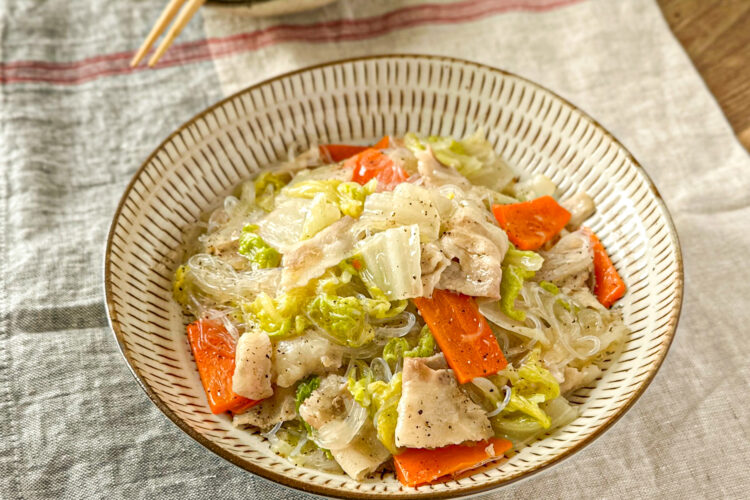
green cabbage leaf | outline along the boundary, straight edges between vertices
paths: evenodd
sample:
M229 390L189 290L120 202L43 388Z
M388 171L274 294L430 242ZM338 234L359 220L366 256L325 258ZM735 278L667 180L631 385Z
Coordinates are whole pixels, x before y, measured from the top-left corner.
M289 174L275 174L271 172L264 172L258 176L254 182L255 196L255 204L267 212L273 211L274 207L276 194L287 184L289 178Z
M302 287L298 287L274 297L266 293L259 294L254 301L241 306L246 321L255 324L273 338L279 338L301 334L308 328L314 325L339 344L352 347L359 347L371 341L374 336L374 329L369 323L369 318L386 319L400 314L408 304L407 300L390 301L382 291L364 282L352 263L348 260L329 269L321 276Z
M543 262L543 258L537 253L530 251L521 251L512 246L508 249L502 264L502 275L500 289L500 309L508 317L520 322L524 321L526 317L525 311L515 309L515 302L523 287L524 281L532 278L537 270L541 269Z
M541 405L560 396L559 384L552 374L543 366L540 360L541 349L537 346L530 353L520 368L516 369L509 367L497 374L495 378L506 377L511 386L511 394L509 404L496 416L491 418L491 422L497 434L506 435L516 439L520 436L535 429L549 429L552 424L552 420Z
M417 340L416 345L412 346L407 339L402 337L390 339L384 347L382 357L389 365L393 370L400 359L408 357L428 357L433 355L435 350L435 340L430 330L428 325L424 325Z
M248 224L243 229L239 239L239 245L238 252L249 260L253 270L277 267L280 265L281 255L275 249L270 246L256 233L258 225Z
M493 146L486 140L483 131L479 130L474 133L458 141L450 137L430 136L422 139L414 134L406 134L404 139L406 147L413 151L424 150L428 145L439 162L455 169L474 184L484 186L496 191L502 191L514 179L514 173L510 166L495 152Z
M372 372L363 362L358 361L348 375L348 388L356 402L367 409L376 429L378 438L392 454L397 454L399 450L395 444L395 432L398 416L397 407L401 396L402 382L402 373L400 372L394 375L389 382L378 380L374 382Z
M299 182L289 186L283 190L283 194L288 197L297 198L313 199L317 194L322 194L327 202L336 206L342 214L356 218L361 215L366 198L376 190L378 180L374 179L363 186L355 182L347 182L336 179L328 180L311 180Z

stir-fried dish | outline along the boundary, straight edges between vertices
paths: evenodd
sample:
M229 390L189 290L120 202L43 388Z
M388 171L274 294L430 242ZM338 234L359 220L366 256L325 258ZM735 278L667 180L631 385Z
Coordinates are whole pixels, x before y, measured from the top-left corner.
M194 321L186 329L211 412L229 414L234 426L263 434L275 452L300 466L345 473L359 481L378 470L393 470L404 485L416 486L464 472L499 458L576 419L577 411L565 396L594 382L628 332L617 309L609 309L625 292L625 285L596 235L582 224L595 210L592 198L582 192L558 202L555 183L541 175L524 178L506 164L479 132L460 140L444 137L386 137L372 147L325 145L310 150L242 184L199 224L175 275L174 295Z

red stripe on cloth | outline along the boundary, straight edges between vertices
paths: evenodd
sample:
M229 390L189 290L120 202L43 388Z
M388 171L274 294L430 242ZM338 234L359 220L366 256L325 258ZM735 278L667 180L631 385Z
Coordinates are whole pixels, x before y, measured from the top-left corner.
M279 25L247 33L175 44L160 61L156 68L162 68L215 59L287 42L323 43L341 41L360 41L384 35L391 32L416 26L453 24L473 21L508 11L545 11L577 3L583 0L466 0L459 2L444 4L423 4L397 9L387 13L362 19L329 21L306 25ZM134 68L128 66L135 51L127 51L102 55L71 62L19 61L0 64L0 84L21 83L47 83L63 85L73 85L87 82L101 77L126 74L147 69L144 65Z

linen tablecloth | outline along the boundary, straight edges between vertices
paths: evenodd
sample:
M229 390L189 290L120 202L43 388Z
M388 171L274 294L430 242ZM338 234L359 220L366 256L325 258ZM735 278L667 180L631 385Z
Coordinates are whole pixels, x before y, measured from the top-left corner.
M157 69L130 71L126 64L162 8L160 1L19 0L0 2L0 403L0 498L295 498L304 496L255 477L214 456L186 437L151 404L129 373L107 326L102 297L102 264L105 235L117 201L136 168L170 131L199 111L233 91L285 71L336 58L379 53L425 53L458 56L510 70L553 89L594 116L629 148L652 176L674 217L685 258L686 283L683 313L672 351L647 392L626 416L593 444L548 472L492 494L496 498L746 497L750 482L750 362L750 274L746 260L750 244L750 158L735 139L721 111L671 33L653 0L453 0L447 1L343 0L313 12L262 20L247 17L242 9L207 5L179 38Z

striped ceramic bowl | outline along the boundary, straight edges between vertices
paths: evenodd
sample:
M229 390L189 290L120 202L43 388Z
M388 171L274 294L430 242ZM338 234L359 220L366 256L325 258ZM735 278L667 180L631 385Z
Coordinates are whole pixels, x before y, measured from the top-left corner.
M504 71L456 59L408 55L395 55L338 61L285 74L241 91L204 111L169 136L141 166L121 199L109 233L105 262L106 300L111 326L127 363L143 389L164 414L201 445L248 471L284 485L322 495L351 498L434 498L462 496L498 487L540 471L577 452L606 430L634 404L653 378L665 356L674 335L681 305L683 276L679 244L666 207L645 171L619 142L585 113L541 86ZM527 172L547 174L560 186L563 197L583 189L595 198L598 210L588 223L604 242L629 290L621 302L625 320L632 332L621 354L613 357L597 383L577 391L572 399L582 414L575 422L546 436L516 454L458 479L414 489L404 487L388 472L359 483L347 477L294 466L272 453L263 437L233 428L227 416L210 414L184 332L185 321L171 295L171 277L178 260L186 228L234 186L263 167L285 158L291 147L304 148L319 142L371 142L386 134L401 135L407 132L461 136L482 126L496 148L509 163Z

